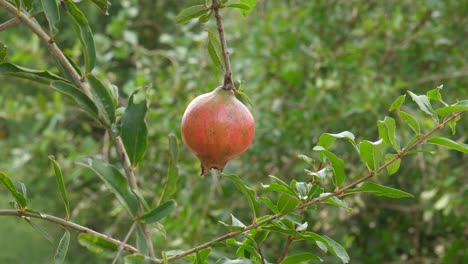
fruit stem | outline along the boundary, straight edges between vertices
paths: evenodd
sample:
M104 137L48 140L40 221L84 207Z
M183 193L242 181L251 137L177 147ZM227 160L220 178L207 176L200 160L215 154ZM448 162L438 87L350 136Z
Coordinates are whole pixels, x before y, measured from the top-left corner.
M223 89L235 91L236 89L232 77L232 71L231 66L227 44L225 37L223 24L222 23L222 18L219 12L220 7L221 7L218 1L219 0L212 0L212 8L214 11L216 20L217 28L219 35L223 56L225 66L224 75L224 82Z

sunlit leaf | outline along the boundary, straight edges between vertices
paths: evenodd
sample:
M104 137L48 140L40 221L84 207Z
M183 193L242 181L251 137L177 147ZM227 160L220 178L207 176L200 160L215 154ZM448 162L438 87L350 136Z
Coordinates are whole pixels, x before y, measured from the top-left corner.
M228 8L235 8L247 11L249 11L253 8L251 7L253 6L241 3L237 3L233 4L229 4L225 6Z
M317 144L319 146L321 146L327 149L334 143L336 139L347 139L351 144L355 145L354 140L356 139L355 138L354 134L348 131L347 131L342 132L337 134L325 133L321 135Z
M345 193L353 193L364 192L368 192L372 193L377 196L383 196L391 198L395 198L414 197L411 194L397 189L386 186L381 185L371 182L365 182L359 187L345 191Z
M435 137L428 139L426 142L428 143L435 144L450 148L451 149L459 151L464 153L468 153L468 144L463 143L459 143L454 141L447 138L441 137Z
M443 86L442 85L434 89L430 90L426 93L426 96L431 100L442 102L442 97L440 93L440 89L441 91Z
M53 166L57 182L65 208L66 212L66 216L65 219L69 220L70 216L70 206L67 192L62 172L57 162L56 161L54 156L49 156L50 161L52 162L52 166Z
M407 95L400 95L391 105L389 109L389 111L393 111L394 110L400 111L400 108L403 103L404 103L406 96Z
M182 10L176 17L176 23L179 24L184 24L190 21L191 19L199 17L203 15L211 10L204 5L195 5Z
M170 200L158 206L152 210L144 214L140 217L140 221L144 223L150 224L159 221L168 215L176 208L177 204L174 200Z
M64 263L67 253L69 245L70 239L70 233L66 228L65 231L57 247L56 252L54 258L54 263L56 264L60 264Z
M464 101L460 101L453 105L442 107L435 110L435 111L439 116L444 117L445 117L453 113L461 111L468 111L468 100L462 100Z
M377 170L382 159L383 150L382 139L379 140L375 142L371 142L366 140L362 141L359 145L360 150L360 154L361 160L367 164L369 168L373 171Z
M242 4L250 7L250 9L244 10L246 9L241 9L241 13L245 16L247 16L252 10L255 6L257 2L257 0L240 0L241 5Z
M421 110L429 115L436 121L438 121L438 119L437 115L433 109L427 96L425 95L417 95L413 93L410 91L408 91L408 92L413 100L418 105Z

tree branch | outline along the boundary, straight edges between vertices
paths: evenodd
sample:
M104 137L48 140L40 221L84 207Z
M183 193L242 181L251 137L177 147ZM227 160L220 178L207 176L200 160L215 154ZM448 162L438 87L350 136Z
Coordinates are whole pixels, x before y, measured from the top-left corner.
M224 78L224 82L223 89L230 90L236 90L232 77L232 72L227 43L225 38L224 29L222 22L222 18L219 12L220 6L218 0L213 0L212 3L212 7L214 11L216 20L217 28L219 35L223 56L225 67Z
M75 230L81 233L84 233L94 235L119 246L123 246L123 249L131 253L137 253L138 249L126 243L103 234L96 231L75 223L58 217L42 213L38 214L30 212L22 212L19 210L0 210L0 216L9 216L26 217L30 217L40 219L46 221L64 226Z
M10 28L11 27L12 27L22 22L16 17L14 18L13 18L1 24L0 25L0 32L1 32Z

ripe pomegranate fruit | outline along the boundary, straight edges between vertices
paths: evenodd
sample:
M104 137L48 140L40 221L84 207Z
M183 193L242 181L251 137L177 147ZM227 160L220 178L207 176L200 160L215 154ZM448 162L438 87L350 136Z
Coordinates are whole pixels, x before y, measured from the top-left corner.
M251 144L255 133L255 122L253 117L248 108L237 99L232 90L226 90L221 87L218 87L210 93L203 94L195 98L188 106L183 115L181 125L182 138L187 147L194 152L201 162L201 174L206 176L212 168L222 171L227 162L246 151Z

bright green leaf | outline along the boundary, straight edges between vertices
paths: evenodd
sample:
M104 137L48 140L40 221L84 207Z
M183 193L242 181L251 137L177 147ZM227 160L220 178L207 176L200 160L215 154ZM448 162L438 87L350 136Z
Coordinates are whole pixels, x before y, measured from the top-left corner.
M406 96L407 95L400 95L391 105L389 109L389 111L394 111L392 110L400 111L400 108L403 103L404 103Z
M440 90L442 90L442 85L438 87L427 92L426 95L429 99L436 101L442 102L442 97L440 93Z
M14 186L13 182L11 180L8 176L1 172L0 173L0 183L2 183L13 196L15 199L18 205L21 209L25 209L25 208L27 205L27 201L25 197L19 192L18 192Z
M401 111L398 113L403 120L405 122L406 122L415 133L418 134L420 133L420 127L419 123L413 116L406 112L402 111Z
M66 228L65 231L57 247L56 252L54 258L54 263L56 264L60 264L64 263L67 253L69 245L70 239L70 233Z
M97 107L104 118L107 124L110 125L115 122L115 106L110 92L108 88L104 86L104 84L92 74L88 74L88 80L90 84L90 89Z
M61 169L56 161L54 156L49 156L50 161L52 162L52 166L53 166L57 182L66 211L66 215L65 219L68 220L70 217L70 206L66 188L65 185Z
M338 198L339 197L334 196L324 200L321 202L324 203L331 204L345 209L349 211L347 212L351 212L352 210L353 209L349 207L345 201ZM319 196L324 196L329 194L331 193L323 193Z
M280 263L283 264L295 264L304 262L308 263L310 263L306 261L313 261L322 262L322 259L315 255L311 253L300 253L302 254L292 255L287 257Z
M468 100L464 100L462 101L456 103L456 104L439 108L434 111L440 116L443 117L445 117L453 113L461 111L468 111Z
M372 171L376 171L381 163L383 147L382 142L384 141L381 139L375 142L371 142L366 140L363 141L359 144L361 161L365 162Z
M441 137L435 137L428 139L426 142L428 143L435 144L450 148L451 149L459 151L464 153L468 153L468 144L463 143L459 143L451 140L447 138Z
M140 222L150 224L159 221L168 215L176 208L177 204L174 200L170 200L158 206L152 210L144 214L140 217Z
M237 8L242 10L249 11L252 9L252 6L250 5L239 3L235 4L229 4L225 6L228 8Z
M365 182L359 187L345 191L346 194L351 193L366 192L370 192L377 196L383 196L391 198L395 198L414 197L411 194L397 189L381 185L371 182Z
M123 115L122 119L121 130L121 137L124 144L133 167L136 167L143 158L147 148L148 142L148 132L147 125L145 119L146 113L148 108L146 99L136 104L134 99L139 90L137 90L130 96L129 100L128 105Z
M105 162L99 160L92 157L86 157L82 159L77 163L92 170L101 178L106 185L115 194L122 204L124 204L128 210L132 215L136 215L138 211L138 204L137 199L131 191L130 191L127 179L117 168L112 165L104 163Z
M191 19L196 18L202 16L211 10L204 5L196 5L182 10L176 17L176 23L179 24L184 24L190 21Z
M322 146L323 148L327 149L334 143L336 139L343 139L341 138L347 139L352 145L356 145L355 144L354 142L355 138L354 134L348 131L345 131L340 133L336 134L325 133L321 135L317 144L318 146Z
M83 233L78 236L78 240L79 244L85 247L91 252L101 257L108 258L113 258L115 254L115 253L118 249L117 245L104 239L100 237L89 234L88 234Z
M382 121L379 120L378 123L379 137L383 139L386 144L391 146L396 149L399 149L399 145L397 141L395 136L396 124L394 119L390 117L386 116L384 120Z
M154 262L149 258L143 255L139 254L132 254L134 255L129 255L125 257L124 262L126 264L154 264Z
M47 20L49 24L50 32L50 34L55 35L58 31L56 25L60 20L59 5L57 0L40 0L43 9Z
M92 31L88 22L85 16L81 11L74 3L73 1L65 1L67 8L67 13L69 17L73 23L74 28L77 33L83 49L83 54L85 62L86 68L86 72L89 73L94 68L96 61L96 55L94 39Z
M384 159L385 163L390 162L388 161L395 160L386 168L389 174L390 175L391 175L397 172L400 166L401 160L402 159L399 159L393 160L399 156L396 154L387 154Z
M98 108L91 99L78 88L70 83L63 81L53 81L49 84L52 88L66 95L70 98L82 109L93 117L97 119L98 117Z
M298 205L298 201L295 198L283 193L283 194L280 195L277 203L277 207L280 213L285 214L294 211L297 205Z
M255 6L257 2L257 0L240 0L240 3L244 5L246 5L250 7L251 8L247 10L241 9L241 13L245 16L247 16L252 10Z
M330 162L334 173L333 182L336 187L338 187L342 185L345 179L344 164L343 160L339 159L336 155L322 147L323 146L314 146L313 150L318 152L324 154Z

